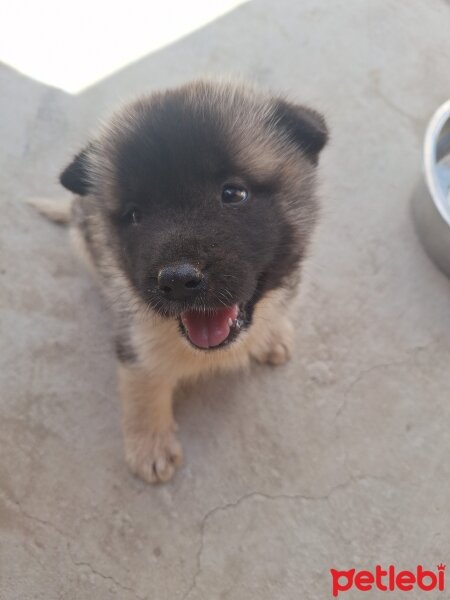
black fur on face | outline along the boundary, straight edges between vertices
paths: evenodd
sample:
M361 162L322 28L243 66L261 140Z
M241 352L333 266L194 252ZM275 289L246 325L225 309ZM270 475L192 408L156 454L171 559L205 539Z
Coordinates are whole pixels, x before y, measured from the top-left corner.
M125 108L87 149L79 154L61 175L61 183L73 192L87 197L109 230L110 246L121 268L142 299L159 314L171 318L188 309L208 310L238 304L248 323L255 303L270 290L295 284L299 264L304 256L317 213L317 205L314 193L314 174L319 154L328 139L324 119L316 112L280 99L267 98L233 85L196 82L175 90L146 97ZM162 273L181 265L191 266L201 279L197 292L173 298L162 283Z

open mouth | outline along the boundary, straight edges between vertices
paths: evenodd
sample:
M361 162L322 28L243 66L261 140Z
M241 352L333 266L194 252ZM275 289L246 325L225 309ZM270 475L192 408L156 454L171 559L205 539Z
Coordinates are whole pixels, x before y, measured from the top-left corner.
M222 348L236 339L247 322L245 307L240 307L237 303L229 307L211 309L207 311L193 310L187 310L181 313L179 320L181 330L184 335L193 346L205 350Z

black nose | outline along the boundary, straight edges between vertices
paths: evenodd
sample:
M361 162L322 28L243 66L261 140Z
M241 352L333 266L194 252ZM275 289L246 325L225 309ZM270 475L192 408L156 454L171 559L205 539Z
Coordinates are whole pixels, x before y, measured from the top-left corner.
M182 300L193 297L199 294L204 287L204 276L202 272L189 263L178 264L178 265L163 267L158 274L158 284L159 288L167 298L175 300Z

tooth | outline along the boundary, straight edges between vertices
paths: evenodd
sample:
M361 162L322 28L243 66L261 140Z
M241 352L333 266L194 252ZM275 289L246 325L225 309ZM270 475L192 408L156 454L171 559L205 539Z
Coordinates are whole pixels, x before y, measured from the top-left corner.
M228 326L231 327L232 327L233 323L233 321L230 317L228 320Z

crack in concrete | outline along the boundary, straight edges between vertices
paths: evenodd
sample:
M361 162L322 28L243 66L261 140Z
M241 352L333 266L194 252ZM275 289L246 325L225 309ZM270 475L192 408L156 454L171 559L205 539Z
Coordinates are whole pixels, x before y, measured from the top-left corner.
M387 363L382 363L374 365L363 370L353 379L347 387L344 393L344 399L336 413L335 418L337 420L345 410L349 398L348 397L350 393L357 384L367 375L375 371L387 369L393 367L402 366L408 363L411 359L411 357L408 357L400 361L394 361Z
M14 504L17 506L21 514L27 519L52 530L67 541L66 547L68 554L73 565L77 567L86 566L93 574L97 575L106 581L110 581L116 585L120 589L131 593L139 600L148 600L148 596L143 597L138 594L134 589L122 584L113 577L102 573L93 567L90 563L82 561L76 561L72 553L70 545L70 537L67 533L60 529L52 522L33 515L25 510L20 500L13 498L8 498Z
M269 501L280 500L329 501L332 495L338 491L346 489L351 485L360 481L371 479L377 479L370 476L360 475L362 476L351 476L344 482L336 485L326 494L317 496L297 493L293 494L269 494L258 491L249 492L241 496L236 500L210 509L203 517L200 524L200 543L196 555L196 568L190 586L180 599L187 600L197 586L197 582L202 569L201 564L201 559L204 548L204 541L206 525L213 516L217 513L238 507L248 500L256 498L260 498Z
M340 417L345 411L350 400L350 393L353 389L365 376L374 371L387 369L393 367L403 366L416 359L417 354L423 351L436 344L436 340L432 340L425 344L411 348L405 358L401 360L377 364L360 371L358 375L353 379L344 391L344 397L335 415L336 431L336 442L341 442L341 428L338 422ZM344 446L344 454L343 461L345 469L350 474L350 470L347 465L348 461L348 455Z
M196 562L197 566L189 588L183 595L181 600L187 600L196 587L198 578L201 572L201 558L204 548L204 537L206 525L210 518L218 512L237 507L247 500L253 498L262 498L268 500L288 499L293 500L318 501L328 501L333 493L346 488L353 483L369 479L380 480L380 478L364 475L351 476L343 483L338 485L331 489L327 495L317 496L310 496L302 494L294 494L290 495L286 494L271 495L256 491L245 494L237 499L236 501L215 507L206 513L201 521L200 528L200 544L196 556ZM400 360L377 364L360 371L358 375L353 379L347 387L344 393L344 399L336 414L336 421L345 410L349 398L348 397L353 388L368 374L374 371L403 366L414 360L419 352L426 350L436 342L433 340L427 344L412 348L410 352L404 359Z
M359 373L350 383L347 387L344 393L344 399L337 411L335 417L336 421L341 416L345 409L349 399L348 397L353 388L368 374L374 371L387 369L393 367L403 366L409 363L410 361L415 359L418 353L428 349L431 346L435 344L435 340L432 341L424 345L413 347L405 358L401 360L375 364L359 372Z
M423 127L425 119L411 114L406 111L400 107L394 102L389 99L385 94L379 90L376 90L376 94L391 110L404 118L410 122L415 126Z
M237 499L236 501L215 507L206 513L201 521L200 528L200 544L196 556L196 562L197 566L189 588L183 595L181 600L187 600L196 587L198 578L201 572L201 558L204 548L204 537L206 525L210 518L216 513L237 507L247 500L254 498L262 498L266 500L277 500L282 499L287 500L328 501L335 492L345 489L354 483L365 480L369 480L385 481L380 478L367 475L350 476L346 481L333 487L326 495L318 496L310 496L303 494L276 494L272 495L261 492L255 491L245 494ZM348 401L348 396L353 388L369 373L378 370L394 367L403 366L416 358L417 353L426 350L435 343L433 339L430 343L412 348L409 355L401 360L377 364L367 368L360 372L348 386L344 394L344 400L341 405L336 414L336 419L338 419L345 409Z
M346 409L350 399L350 393L357 384L369 373L379 370L383 370L392 367L402 366L411 360L411 356L408 357L400 361L394 361L387 363L382 363L374 365L363 370L355 377L347 387L344 393L344 398L335 415L336 435L336 442L339 443L342 438L342 434L341 427L339 423L339 419ZM348 455L345 445L343 451L343 463L345 469L349 474L350 470L348 467Z
M70 545L70 541L67 544L67 549L70 559L74 566L78 568L85 567L89 569L91 573L98 576L105 581L110 581L116 586L123 591L129 592L133 594L137 600L148 600L148 596L143 597L138 594L133 588L123 585L112 576L110 575L106 575L93 567L89 562L85 561L77 561L74 557Z
M372 83L372 89L374 96L376 96L389 108L394 112L401 116L417 127L418 126L422 127L424 124L424 119L418 116L412 114L406 111L389 98L381 89L381 85L377 77Z
M67 534L56 526L55 524L50 521L43 519L32 514L25 510L20 500L16 498L6 498L18 507L21 514L27 519L39 524L43 526L51 529L62 537L67 538Z

